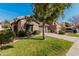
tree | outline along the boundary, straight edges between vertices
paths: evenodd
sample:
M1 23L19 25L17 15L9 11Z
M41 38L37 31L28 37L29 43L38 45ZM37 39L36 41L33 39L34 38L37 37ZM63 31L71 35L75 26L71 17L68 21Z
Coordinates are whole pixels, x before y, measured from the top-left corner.
M64 10L65 9L71 6L71 4L65 3L53 3L55 4L51 3L53 4L49 3L51 4L47 3L42 3L44 4L40 3L38 4L37 2L37 4L33 4L33 10L35 19L40 21L41 23L42 21L43 27L43 32L42 35L44 40L45 38L44 30L45 24L45 23L50 22L54 22L55 24L59 16L63 16L64 12L63 14Z
M10 29L11 27L11 25L9 21L7 20L6 19L3 23L2 27L6 29Z
M76 27L79 28L79 16L73 16L73 17L68 20Z
M31 17L33 16L25 16L26 22L26 24L30 24L31 23L33 18Z

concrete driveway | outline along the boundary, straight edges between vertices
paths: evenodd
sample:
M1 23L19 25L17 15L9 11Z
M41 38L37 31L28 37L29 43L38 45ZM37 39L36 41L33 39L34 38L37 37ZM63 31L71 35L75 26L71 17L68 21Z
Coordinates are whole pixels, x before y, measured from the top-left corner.
M78 37L74 37L63 35L51 33L45 33L46 36L49 36L59 38L66 40L73 42L76 42L79 38Z

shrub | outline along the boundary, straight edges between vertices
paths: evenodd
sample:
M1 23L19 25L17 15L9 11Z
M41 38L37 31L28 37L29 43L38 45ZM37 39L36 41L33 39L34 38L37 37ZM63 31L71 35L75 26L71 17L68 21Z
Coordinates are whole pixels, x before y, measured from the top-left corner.
M64 30L60 30L59 33L60 34L65 34L65 31Z
M25 31L21 31L23 30L19 31L18 31L17 35L18 37L22 37L26 36L26 35Z
M33 35L39 35L40 33L40 31L36 30L33 32Z
M5 44L13 41L15 37L15 33L9 30L4 30L0 31L0 44Z

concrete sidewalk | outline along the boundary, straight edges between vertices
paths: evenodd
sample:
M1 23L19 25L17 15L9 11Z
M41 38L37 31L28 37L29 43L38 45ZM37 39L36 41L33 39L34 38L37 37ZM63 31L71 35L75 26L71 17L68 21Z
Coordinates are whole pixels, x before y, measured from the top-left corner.
M74 43L74 44L70 49L66 55L67 56L79 56L79 39L78 41Z
M79 37L72 37L64 35L62 35L51 33L45 33L46 36L55 37L55 38L59 38L73 42L74 42L73 46L72 46L66 55L67 56L79 56Z

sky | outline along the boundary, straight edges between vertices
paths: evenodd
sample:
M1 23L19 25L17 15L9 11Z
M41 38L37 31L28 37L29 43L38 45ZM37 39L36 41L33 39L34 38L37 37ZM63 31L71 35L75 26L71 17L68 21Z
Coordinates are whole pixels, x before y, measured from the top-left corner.
M66 22L67 21L74 16L78 16L79 14L79 3L76 3L72 4L70 8L64 10L64 18L60 17L59 18L59 22Z
M8 3L4 4L6 3L2 4L4 3L1 4L0 2L0 18L1 22L3 20L12 20L12 19L17 17L18 16L22 16L31 15L32 13L32 4L28 4L27 2L27 4L23 3L12 3L14 4L10 3L11 4Z
M17 17L18 16L23 16L32 15L32 4L30 3L0 3L0 21L7 20L12 20L12 19ZM73 16L79 15L79 4L75 3L77 4L72 4L72 7L68 9L65 9L64 12L64 18L60 17L58 18L59 22L63 22L68 20L69 19Z

